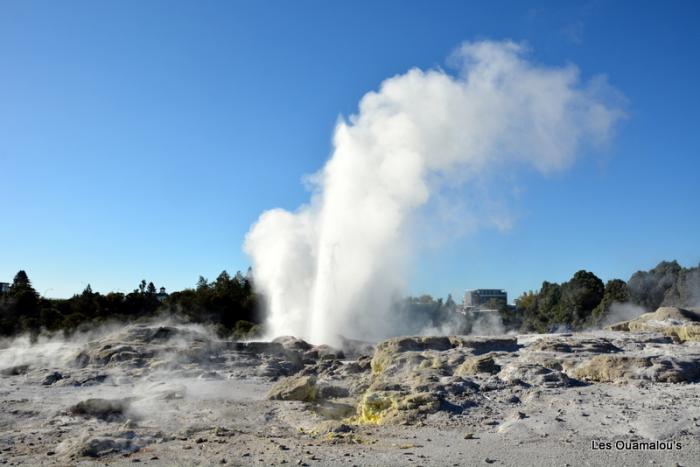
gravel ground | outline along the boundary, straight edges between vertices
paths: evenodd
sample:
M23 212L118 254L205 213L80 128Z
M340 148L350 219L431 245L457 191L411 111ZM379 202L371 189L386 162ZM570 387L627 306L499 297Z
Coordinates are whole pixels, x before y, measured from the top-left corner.
M194 330L192 334L177 332L178 338L132 338L120 331L80 342L43 342L31 347L20 341L5 343L0 358L0 463L10 465L244 465L440 465L578 466L583 465L700 465L700 393L697 382L668 383L636 378L592 384L494 384L504 373L474 376L472 380L481 387L465 399L446 399L439 408L419 412L416 418L376 425L353 422L352 417L323 417L323 401L267 400L268 390L284 376L264 374L263 368L290 373L299 371L316 374L322 381L321 358L300 364L302 369L286 367L276 347L207 341L203 330ZM351 388L350 396L336 400L356 404L367 387L364 383L379 378L368 370L357 373L344 372L355 359L347 358L338 362L333 384ZM540 353L527 353L541 337L519 336L519 351L499 354L496 361L503 367L519 360L542 361ZM613 341L617 335L601 332L584 336ZM698 349L697 343L686 343L682 350L692 356ZM105 351L120 348L122 353L104 360ZM666 351L656 343L656 355ZM572 342L578 335L562 336ZM565 357L577 359L578 351ZM199 346L207 351L192 353Z

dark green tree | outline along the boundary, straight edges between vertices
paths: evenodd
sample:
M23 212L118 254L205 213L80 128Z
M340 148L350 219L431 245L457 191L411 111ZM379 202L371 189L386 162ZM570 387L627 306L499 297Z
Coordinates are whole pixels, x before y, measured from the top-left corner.
M10 294L14 294L25 291L29 291L32 293L36 293L32 286L27 274L24 270L20 270L16 274L10 287Z
M26 331L37 332L40 326L40 303L39 296L32 286L28 276L24 270L20 270L15 276L7 298L8 302L0 317L1 326L4 333L13 333Z
M556 316L558 306L561 300L561 286L556 283L551 283L544 281L542 287L538 295L536 312L533 322L535 329L540 332L546 332L550 330L555 323L561 324L560 317Z
M592 273L584 270L580 270L567 282L561 285L561 300L555 312L558 321L562 324L572 325L575 328L580 327L590 316L594 308L599 304L603 297L604 293L604 283L596 276Z
M593 311L589 320L590 325L597 325L601 323L609 313L612 306L616 303L620 304L628 302L630 297L627 285L623 280L617 279L613 279L606 282L603 298Z
M203 290L208 288L209 286L207 279L200 275L196 285L196 289L199 290Z
M676 284L683 269L676 261L663 261L649 271L638 271L631 276L627 284L632 302L643 307L648 311L653 311L664 303L667 294Z

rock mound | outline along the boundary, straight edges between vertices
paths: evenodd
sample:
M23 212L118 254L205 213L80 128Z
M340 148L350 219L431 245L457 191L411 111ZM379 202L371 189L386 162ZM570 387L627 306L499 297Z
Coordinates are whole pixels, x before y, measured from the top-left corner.
M512 352L518 350L519 346L515 337L484 337L450 336L448 337L403 337L393 338L380 343L376 347L371 363L372 371L376 374L394 370L398 367L420 365L425 365L437 367L449 361L456 363L464 360L465 356L482 354L497 351ZM428 363L424 363L425 359L438 358Z
M279 400L290 400L310 402L316 399L317 391L315 376L291 376L280 380L271 388L268 394L268 399Z
M700 313L695 310L691 310L674 307L661 307L652 313L646 313L633 320L621 322L610 326L606 329L617 331L638 332L659 332L674 339L676 342L700 342Z
M624 383L636 380L646 380L656 382L676 383L696 381L700 375L700 358L682 358L663 356L653 357L626 355L599 355L585 362L575 370L576 376L587 381L617 383Z
M79 368L84 368L89 365L109 366L146 367L155 361L159 356L166 356L173 361L202 363L207 361L210 355L221 349L224 344L213 340L208 335L191 329L166 326L132 325L96 341L90 342L74 357L74 365Z
M501 368L494 360L494 356L490 354L481 356L473 357L467 359L455 370L454 374L459 376L472 375L483 373L495 374L499 372Z
M96 458L115 453L121 453L123 454L137 452L142 446L135 442L129 437L110 438L108 437L100 437L87 440L79 450L79 454L83 456Z
M575 338L572 336L557 336L553 337L545 337L539 340L529 347L530 350L546 352L567 353L579 353L583 352L590 353L608 353L621 352L622 350L607 339L603 338L593 338L589 337L583 338Z
M506 382L512 384L519 384L527 386L534 386L551 388L556 387L565 387L571 385L571 381L566 374L560 371L546 367L540 364L518 361L506 365L499 373L497 377Z
M369 424L390 423L394 424L413 423L439 411L459 413L474 405L473 396L479 385L473 382L471 378L488 380L501 370L498 360L512 358L511 354L521 348L515 337L482 337L460 336L427 337L419 336L392 338L377 344L370 363L370 375L361 374L359 383L354 386L358 400L356 422Z
M64 464L66 465L75 465L77 457L102 458L108 456L117 454L128 455L139 451L148 445L158 441L151 436L140 436L134 431L128 430L114 433L103 433L99 435L82 436L77 439L69 439L63 442L57 447L57 451L60 452L65 459L71 461Z
M79 402L68 410L73 415L81 416L87 418L95 418L109 422L117 422L125 420L125 415L130 405L130 399L107 399L94 398Z

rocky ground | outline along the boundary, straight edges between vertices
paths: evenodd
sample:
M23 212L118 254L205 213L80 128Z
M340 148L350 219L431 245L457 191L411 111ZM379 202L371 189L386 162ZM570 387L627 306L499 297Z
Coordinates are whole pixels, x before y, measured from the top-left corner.
M472 465L700 465L700 317L696 311L665 308L599 332L488 337L461 336L392 338L375 346L346 340L342 349L312 345L290 336L270 342L232 342L215 339L202 328L178 325L135 325L70 341L6 342L0 350L0 463L11 465L145 464L154 465Z

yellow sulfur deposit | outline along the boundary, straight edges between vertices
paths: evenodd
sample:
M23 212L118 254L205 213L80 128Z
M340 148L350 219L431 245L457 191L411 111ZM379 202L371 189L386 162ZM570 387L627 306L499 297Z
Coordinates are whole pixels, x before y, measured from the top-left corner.
M397 409L397 402L395 396L387 392L373 392L364 395L358 406L358 414L354 422L362 424L381 424L388 411Z

